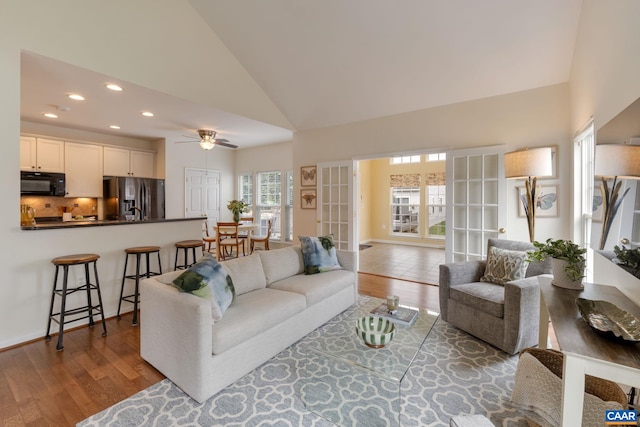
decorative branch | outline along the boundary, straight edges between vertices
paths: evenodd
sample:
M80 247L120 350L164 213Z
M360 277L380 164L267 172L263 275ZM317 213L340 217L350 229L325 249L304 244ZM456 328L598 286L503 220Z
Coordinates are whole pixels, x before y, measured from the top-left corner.
M610 191L609 189L607 179L603 177L602 178L601 190L603 199L603 205L602 232L599 247L600 250L604 249L612 223L624 199L629 191L628 187L620 197L619 193L622 185L622 181L618 181L617 175L613 180Z

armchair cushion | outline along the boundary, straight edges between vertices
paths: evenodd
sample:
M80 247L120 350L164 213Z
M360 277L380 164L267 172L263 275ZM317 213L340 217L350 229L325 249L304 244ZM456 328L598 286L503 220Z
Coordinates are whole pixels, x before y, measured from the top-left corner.
M527 252L503 249L491 246L488 251L488 255L484 274L479 281L490 282L497 284L503 285L507 282L524 278L529 264L527 260Z
M450 298L468 306L474 307L495 317L501 318L504 317L504 304L505 290L504 286L489 282L485 283L470 283L453 286L450 290Z

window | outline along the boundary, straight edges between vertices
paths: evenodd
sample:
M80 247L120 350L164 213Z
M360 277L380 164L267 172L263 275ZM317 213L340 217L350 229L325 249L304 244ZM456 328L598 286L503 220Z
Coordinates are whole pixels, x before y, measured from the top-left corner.
M416 163L420 163L421 161L421 156L419 155L410 155L412 156L407 156L395 157L391 158L391 164L399 164Z
M293 239L293 174L290 170L285 173L285 188L286 192L285 215L285 219L284 223L285 225L284 240L290 243Z
M446 159L446 153L431 153L433 154L428 154L426 160L430 162L433 161L445 161Z
M419 229L420 195L420 187L391 187L391 194L392 198L391 207L391 216L392 220L391 229L393 233L407 234L412 235L418 235Z
M253 205L253 185L252 174L243 174L239 176L239 200L243 200L246 203Z
M446 202L446 185L426 185L427 199L426 213L427 217L427 235L430 237L441 238L445 238Z

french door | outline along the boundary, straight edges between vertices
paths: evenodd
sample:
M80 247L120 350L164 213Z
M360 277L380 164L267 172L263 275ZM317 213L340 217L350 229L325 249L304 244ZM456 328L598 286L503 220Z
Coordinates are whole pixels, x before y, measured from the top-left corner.
M355 235L353 203L354 194L353 187L353 161L343 161L341 162L321 163L317 164L317 223L318 221L317 232L320 236L332 234L337 249L354 250L356 240Z
M447 191L446 247L445 252L446 262L453 262L484 259L486 255L488 238L496 238L506 231L507 210L505 201L506 186L503 162L504 146L494 146L470 149L447 151L446 179Z

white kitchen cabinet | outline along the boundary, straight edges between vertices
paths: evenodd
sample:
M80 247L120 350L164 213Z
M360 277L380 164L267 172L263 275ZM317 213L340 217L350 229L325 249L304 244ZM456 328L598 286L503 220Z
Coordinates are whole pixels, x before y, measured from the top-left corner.
M103 147L95 145L65 142L65 155L66 193L66 197L103 197Z
M64 173L64 142L42 138L20 136L20 169L24 171L51 172Z
M151 178L155 177L155 170L154 165L155 155L151 152L133 150L111 147L104 147L104 175L111 176L129 176Z

